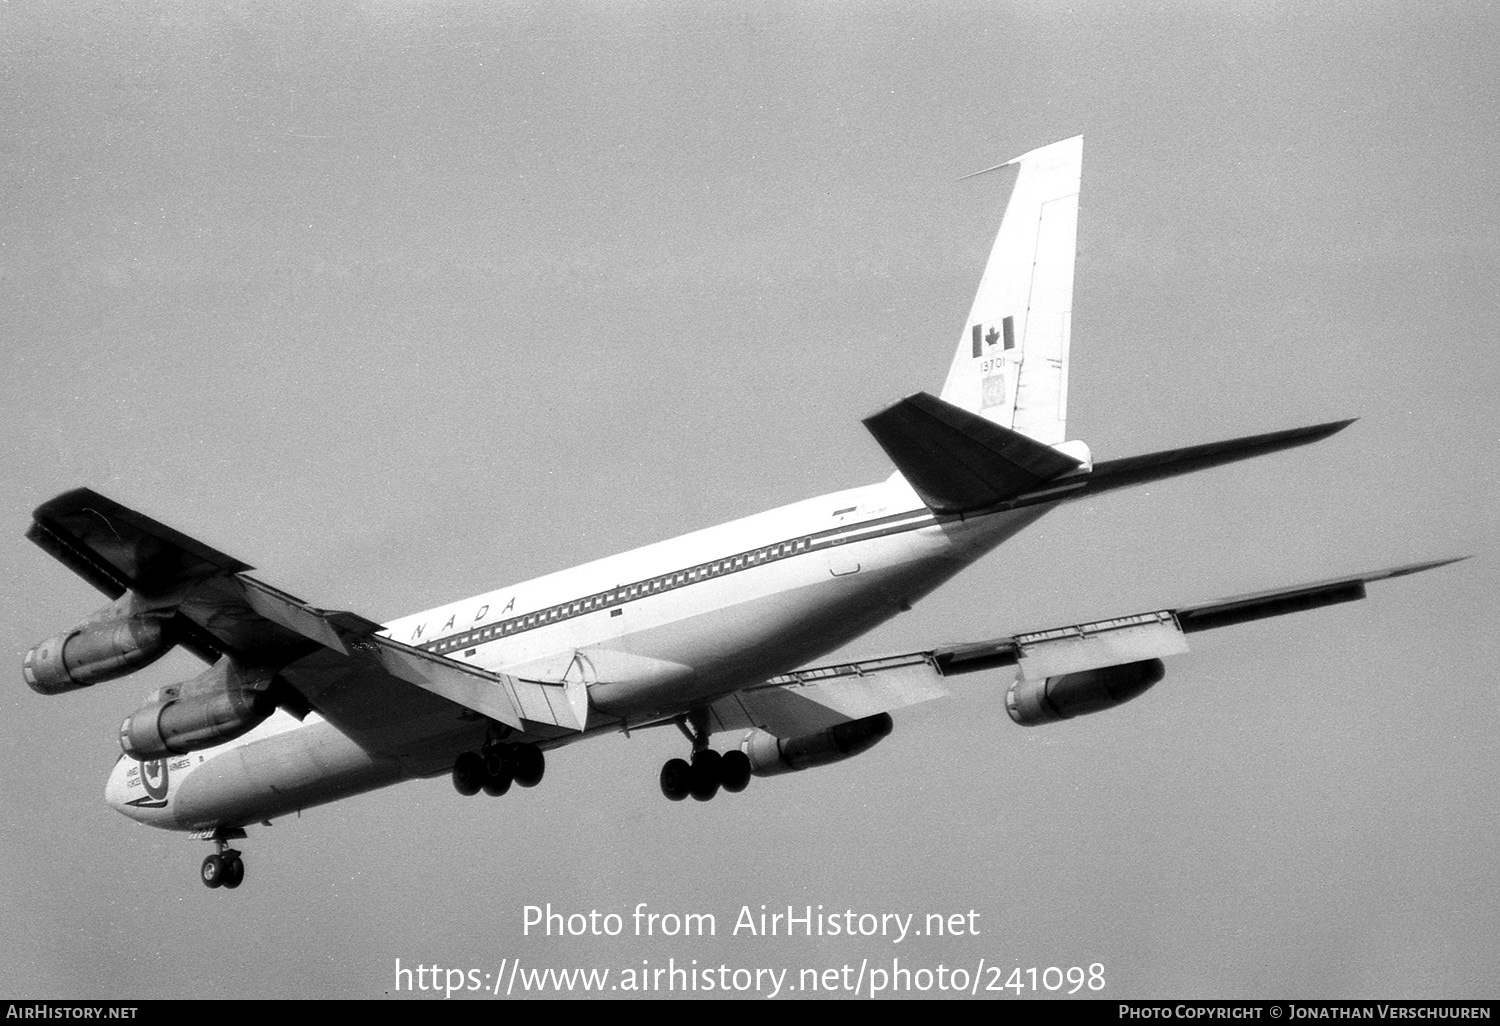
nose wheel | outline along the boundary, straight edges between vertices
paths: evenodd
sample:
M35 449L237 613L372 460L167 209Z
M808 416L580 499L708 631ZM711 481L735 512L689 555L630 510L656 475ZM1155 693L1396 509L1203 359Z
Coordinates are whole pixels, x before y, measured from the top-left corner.
M671 801L681 801L690 796L701 803L711 800L720 789L735 794L746 789L752 774L749 758L742 751L734 750L722 754L708 747L708 734L705 715L698 713L678 721L678 726L694 745L690 761L675 757L663 765L659 779L662 794Z
M235 889L243 882L245 869L243 861L238 850L228 849L221 854L210 855L204 859L201 869L201 879L208 888L218 888Z
M211 889L223 888L232 890L239 887L245 877L245 866L239 851L229 847L229 840L245 838L244 830L234 830L216 834L211 837L216 847L216 852L203 860L200 870L200 880Z

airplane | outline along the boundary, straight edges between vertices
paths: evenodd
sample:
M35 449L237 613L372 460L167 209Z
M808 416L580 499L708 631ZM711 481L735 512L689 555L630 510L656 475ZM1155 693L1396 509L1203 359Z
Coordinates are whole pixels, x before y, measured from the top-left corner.
M880 483L828 494L380 624L351 612L320 609L251 576L252 567L85 487L38 506L26 536L111 599L107 607L26 653L22 676L35 692L54 695L128 676L179 646L209 664L200 676L154 692L120 725L118 758L104 788L107 803L133 820L214 843L199 872L208 888L237 889L246 874L238 842L252 825L399 782L448 775L462 796L539 785L550 752L601 735L676 725L688 749L659 768L659 790L674 802L743 791L753 778L806 770L860 755L892 732L895 711L948 694L949 680L975 671L1015 670L1003 702L1015 723L1034 727L1113 708L1142 694L1164 677L1163 658L1185 652L1189 633L1364 598L1367 584L1455 561L1417 563L1208 603L1156 610L896 655L824 665L815 662L905 610L1051 510L1079 499L1315 442L1349 427L1349 419L1095 463L1089 445L1065 435L1082 138L1046 145L989 170L1015 168L1011 194L940 395L913 393L863 421L896 470Z

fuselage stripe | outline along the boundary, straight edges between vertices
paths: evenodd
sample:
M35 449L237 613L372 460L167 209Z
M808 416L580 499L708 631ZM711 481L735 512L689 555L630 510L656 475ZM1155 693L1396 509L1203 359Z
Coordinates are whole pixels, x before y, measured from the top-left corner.
M425 642L414 636L410 642L432 653L444 653L487 643L600 610L619 607L646 596L693 585L808 553L852 542L870 540L935 525L941 519L927 510L911 510L851 525L845 525L747 550L636 582L618 586L516 616L467 626L462 630Z

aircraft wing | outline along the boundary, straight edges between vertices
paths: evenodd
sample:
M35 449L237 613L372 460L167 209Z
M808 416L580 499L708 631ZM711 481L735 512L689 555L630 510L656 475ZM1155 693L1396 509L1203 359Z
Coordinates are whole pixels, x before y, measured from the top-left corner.
M353 613L316 608L245 573L253 568L88 489L78 489L54 498L37 509L27 536L112 599L131 593L137 610L168 614L167 629L176 642L211 663L226 655L248 665L280 665L278 699L297 716L313 709L374 754L405 756L427 736L441 735L456 718L474 718L475 712L520 730L552 733L582 730L584 713L574 689L492 673L380 636L381 625Z
M801 735L947 695L946 678L978 671L1016 665L1020 681L1034 681L1154 660L1188 651L1187 634L1364 598L1368 583L1437 568L1467 556L1390 568L1171 609L1163 609L888 657L798 670L718 700L711 708L714 731L757 727L783 737Z

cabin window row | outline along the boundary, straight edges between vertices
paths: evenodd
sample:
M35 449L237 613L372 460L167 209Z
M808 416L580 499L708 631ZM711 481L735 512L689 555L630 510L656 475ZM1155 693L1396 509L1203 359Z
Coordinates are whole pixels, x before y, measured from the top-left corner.
M797 554L808 549L812 539L805 538L784 542L624 587L611 590L498 623L486 628L430 643L428 647L434 652L444 652L516 633L559 620L615 605L639 597L682 586Z

